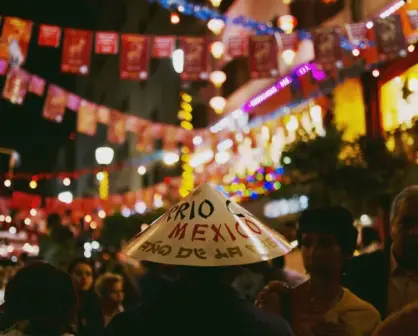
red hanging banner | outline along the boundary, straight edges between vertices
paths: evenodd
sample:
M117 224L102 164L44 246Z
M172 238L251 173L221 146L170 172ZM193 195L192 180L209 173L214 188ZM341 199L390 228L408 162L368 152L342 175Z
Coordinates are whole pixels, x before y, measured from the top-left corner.
M248 56L248 40L246 37L240 36L231 36L230 38L229 36L227 43L226 54L231 58L245 57Z
M144 80L148 78L149 47L149 38L146 36L135 34L124 34L121 36L120 71L120 75L121 79Z
M96 32L95 39L95 53L98 54L117 54L119 50L119 37L118 33L114 32Z
M277 48L277 43L275 37L271 35L262 35L258 36L250 36L249 43L249 58L250 78L266 78L273 77L278 75Z
M92 32L84 30L66 28L64 32L64 39L62 51L62 61L61 68L62 72L75 74L88 75L91 58L92 38Z
M45 91L46 83L45 79L35 75L32 75L31 78L29 86L28 91L35 94L42 97Z
M99 104L97 111L97 122L107 125L109 124L110 114L111 111L110 108L100 105Z
M125 141L125 116L121 112L116 110L112 110L110 114L110 117L108 131L108 140L110 143L117 144L123 144Z
M97 106L93 103L92 103L83 99L82 98L78 112L77 125L77 131L80 133L92 136L94 136L96 132L97 122L97 116L96 114L97 110Z
M11 68L8 73L4 87L3 92L3 97L11 102L11 103L21 105L23 102L26 95L30 80L30 75L25 71L19 68Z
M340 41L340 36L335 28L322 28L312 33L312 40L314 45L315 59L318 65L319 65L325 70L334 70L336 67L336 63L341 60L342 56Z
M401 19L399 15L394 14L383 19L376 19L374 23L375 38L378 52L381 60L388 60L396 58L400 55L401 51L405 52L406 45Z
M32 28L33 24L32 21L24 20L19 18L11 17L6 17L3 26L1 38L0 49L0 58L8 60L9 62L20 66L26 59L30 40L32 32Z
M81 103L81 99L79 96L72 93L68 93L67 100L67 108L75 112L77 112L79 109Z
M155 58L171 58L173 53L175 49L175 45L176 41L175 37L171 36L154 36L153 39L153 49L152 56Z
M180 37L180 47L184 52L184 68L181 74L181 79L188 81L204 80L208 78L208 57L207 42L205 38L201 37Z
M45 101L43 111L43 117L48 120L57 122L58 123L62 123L64 114L67 103L67 92L61 88L55 85L49 84L47 94Z
M38 43L39 46L46 47L58 48L60 44L61 34L61 28L57 26L56 26L41 24L39 28Z

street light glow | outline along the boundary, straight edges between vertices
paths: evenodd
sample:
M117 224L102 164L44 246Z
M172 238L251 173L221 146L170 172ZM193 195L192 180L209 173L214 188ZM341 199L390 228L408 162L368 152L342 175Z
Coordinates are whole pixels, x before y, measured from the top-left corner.
M97 163L101 165L108 165L113 161L114 155L114 150L110 147L104 146L106 147L100 147L96 149L95 154L95 158Z

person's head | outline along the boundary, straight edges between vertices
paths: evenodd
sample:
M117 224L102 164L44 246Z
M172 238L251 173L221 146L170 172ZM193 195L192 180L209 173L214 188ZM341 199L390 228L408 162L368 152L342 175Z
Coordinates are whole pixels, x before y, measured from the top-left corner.
M69 265L68 272L71 275L78 290L84 292L89 291L92 287L94 279L94 268L88 259L81 258L75 260Z
M98 295L102 301L103 305L116 308L120 306L123 302L124 298L124 283L123 278L119 275L111 273L105 273L97 278L95 286L95 290Z
M338 206L330 206L311 209L303 211L299 220L299 232L298 234L304 265L307 271L312 277L317 276L333 276L341 274L342 267L347 260L352 257L356 246L357 236L357 231L353 225L354 219L350 212L345 208Z
M71 331L69 328L75 324L75 320L78 301L75 289L71 278L67 273L60 270L49 264L41 262L37 262L20 269L12 279L8 282L5 292L5 299L4 310L5 318L10 325L18 323L25 325L25 334L59 335Z
M390 233L393 244L393 250L399 264L404 267L418 269L418 185L414 185L409 187L408 187L396 196L392 204L390 219L391 224Z
M55 228L61 225L61 218L59 214L57 213L52 213L48 215L47 220L47 228L50 230Z

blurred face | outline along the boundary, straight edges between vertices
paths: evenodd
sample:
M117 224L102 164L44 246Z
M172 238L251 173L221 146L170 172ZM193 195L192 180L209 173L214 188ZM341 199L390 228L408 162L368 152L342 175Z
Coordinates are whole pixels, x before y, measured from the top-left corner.
M90 265L82 263L80 263L76 265L71 274L76 285L78 289L82 291L86 291L90 290L93 284L93 271Z
M301 250L305 268L311 276L319 275L324 276L330 276L340 272L343 264L343 258L341 248L335 239L331 234L323 233L317 233L313 232L311 233L303 233L301 239Z
M411 269L418 270L418 202L411 202L410 204L406 204L399 208L392 221L391 226L391 237L393 241L393 250L399 265L407 269Z
M123 282L119 281L118 281L114 283L113 284L110 290L110 292L108 298L110 302L116 306L118 306L122 304L124 299L124 291Z

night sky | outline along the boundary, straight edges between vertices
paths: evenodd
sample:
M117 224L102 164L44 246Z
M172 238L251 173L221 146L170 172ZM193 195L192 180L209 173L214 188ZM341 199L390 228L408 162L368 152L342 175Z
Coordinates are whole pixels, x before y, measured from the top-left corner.
M0 98L0 147L7 147L16 149L20 153L22 163L15 171L29 172L34 173L53 171L57 155L60 147L70 140L71 133L75 132L76 114L67 110L62 125L41 118L44 98L28 93L22 106L14 105ZM16 16L34 21L33 35L26 62L23 67L31 73L39 75L48 81L55 83L70 91L74 91L77 77L73 75L65 75L60 72L61 48L38 48L36 39L39 23L46 23L69 27L91 29L94 25L94 13L90 2L85 0L73 0L68 2L45 0L36 1L28 0L0 1L0 16ZM3 173L7 171L8 159L5 155L0 155L0 171ZM14 184L15 188L23 190L27 189L28 180ZM0 78L0 85L2 91L5 78ZM0 188L4 187L2 181Z

